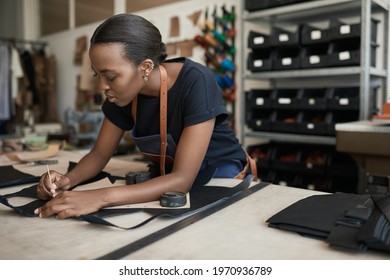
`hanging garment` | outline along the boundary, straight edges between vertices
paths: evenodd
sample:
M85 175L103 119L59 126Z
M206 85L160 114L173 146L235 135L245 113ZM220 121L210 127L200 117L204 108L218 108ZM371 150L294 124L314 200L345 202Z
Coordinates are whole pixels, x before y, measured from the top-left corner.
M23 78L24 74L21 63L19 54L16 48L12 47L11 50L11 68L10 66L11 72L11 99L13 115L15 115L16 114L15 101L17 98L19 87L18 78Z
M35 73L32 55L31 56L30 52L25 50L21 55L20 55L25 75L27 78L28 83L27 88L32 94L32 102L34 105L40 103L40 96L38 92L36 84Z
M318 195L314 195L299 201L286 208L269 218L267 222L270 227L296 232L304 236L322 239L328 243L333 247L362 251L372 249L390 252L390 200L389 196L383 195L378 196L362 195L346 193L333 193L335 194Z
M7 44L0 43L0 100L0 121L9 120L11 116L10 109L10 83L9 85L10 79L10 59L9 48Z
M56 60L54 56L50 56L45 58L45 73L47 84L46 82L46 87L44 91L45 101L46 99L44 110L45 110L44 119L45 122L59 122L59 117L57 105L57 90L56 92L57 75L56 77L57 69L56 71L57 64Z

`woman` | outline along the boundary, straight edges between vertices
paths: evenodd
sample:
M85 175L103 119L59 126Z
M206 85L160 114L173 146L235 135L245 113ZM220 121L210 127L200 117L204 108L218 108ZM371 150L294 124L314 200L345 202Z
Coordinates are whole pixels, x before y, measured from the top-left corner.
M91 213L104 207L158 200L161 194L170 191L188 192L197 178L207 180L211 177L243 177L248 168L247 156L231 130L227 121L227 113L220 90L211 71L207 68L188 59L182 58L166 60L166 48L156 27L140 16L129 14L119 14L108 19L96 29L91 39L89 54L92 68L99 81L99 86L106 96L102 109L105 115L96 143L90 152L84 156L73 170L64 175L51 171L51 180L47 173L42 176L38 185L38 196L43 199L51 199L43 207L35 209L35 213L41 217L56 215L59 219ZM72 192L68 189L98 174L107 164L126 130L131 130L133 138L140 151L155 160L159 175L145 182L139 183L130 187L126 185L95 190Z

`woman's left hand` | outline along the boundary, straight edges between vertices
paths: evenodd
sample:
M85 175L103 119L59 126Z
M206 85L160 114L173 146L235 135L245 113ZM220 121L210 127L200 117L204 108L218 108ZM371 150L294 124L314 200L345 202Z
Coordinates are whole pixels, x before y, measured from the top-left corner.
M41 218L50 217L48 216L56 215L57 218L62 219L70 217L78 217L81 215L92 213L97 211L104 206L102 199L102 191L104 190L98 189L100 190L76 191L65 191L53 198L40 208L35 209L34 213Z

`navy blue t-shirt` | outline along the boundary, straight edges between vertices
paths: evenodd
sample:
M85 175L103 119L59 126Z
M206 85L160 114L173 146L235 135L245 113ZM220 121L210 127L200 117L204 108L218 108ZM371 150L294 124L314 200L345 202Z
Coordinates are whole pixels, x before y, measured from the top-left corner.
M167 133L171 135L175 143L178 145L182 131L185 127L203 122L216 117L215 126L205 158L208 163L212 163L218 160L238 160L245 164L246 162L246 157L245 153L229 125L227 118L228 114L223 100L221 91L212 72L206 67L187 58L178 58L167 60L163 63L182 62L184 64L175 83L168 92L167 119ZM139 137L155 135L159 134L160 121L159 120L159 98L154 98L146 97L140 94L137 99L137 114L136 118L137 122L134 133ZM134 123L131 110L131 103L123 107L118 106L106 100L103 104L102 108L105 115L113 124L124 130L129 130L133 129Z

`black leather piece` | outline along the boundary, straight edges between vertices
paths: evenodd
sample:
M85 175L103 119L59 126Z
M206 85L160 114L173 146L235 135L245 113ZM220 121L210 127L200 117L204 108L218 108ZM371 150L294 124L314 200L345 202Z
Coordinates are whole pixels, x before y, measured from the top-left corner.
M191 208L170 209L160 208L155 209L135 208L113 209L103 209L95 213L88 215L81 216L80 219L93 223L105 225L116 226L103 219L105 217L144 211L152 215L150 218L130 228L137 228L147 223L156 218L161 216L174 217L188 213L214 203L220 200L234 195L248 188L253 179L253 176L249 176L234 188L226 187L210 187L204 186L212 177L215 173L215 169L213 166L202 171L196 179L190 192L191 201L190 202ZM8 202L8 198L15 197L27 197L36 198L36 191L37 185L33 185L16 192L0 196L0 203L1 203L13 209L20 214L26 216L31 217L35 216L34 211L35 209L44 205L46 201L38 199L22 206L15 206ZM112 176L106 172L100 172L97 176L78 185L91 183L108 177L112 184L119 179L124 180L124 177ZM70 171L77 163L71 162L69 164L68 171Z
M367 246L369 248L387 252L390 252L390 223L389 221L378 208L374 208L372 213L366 224L362 228L359 232L359 234L357 238L360 242L364 242Z
M382 195L374 195L373 194L372 199L377 207L379 208L382 213L387 219L389 222L390 220L390 196Z
M8 198L15 197L24 197L37 198L37 184L36 184L29 187L27 187L19 191L12 193L4 195L4 197Z
M239 193L248 188L254 178L250 175L234 188L228 187L220 187L204 186L191 189L190 194L190 207L188 208L173 209L169 208L151 208L147 209L143 208L134 208L112 209L103 209L97 212L87 215L80 216L80 219L93 223L118 227L124 229L135 229L153 220L158 217L175 217L195 211L199 209L213 204L219 201ZM104 220L104 217L133 213L139 212L142 211L151 214L151 217L139 224L127 228L121 227Z
M97 260L111 260L120 259L126 256L128 256L132 253L161 239L171 234L197 222L213 214L258 191L270 184L265 182L261 182L249 188L244 189L229 197L212 204L194 213L189 215L182 219L170 225L150 234L143 237L135 241L125 245L109 253L97 258Z
M35 209L44 205L47 201L38 199L36 200L21 206L15 206L10 203L8 199L12 197L24 197L37 198L37 184L36 184L29 187L27 187L17 192L3 195L0 195L0 203L13 209L20 214L26 216L31 217L35 216L34 211ZM112 176L106 172L101 172L93 178L81 183L76 186L71 189L73 189L82 184L87 184L98 181L105 178L108 178L112 184L119 179L124 181L124 177L116 176ZM69 162L68 171L70 171L77 163L73 162Z
M2 196L0 196L0 203L13 209L20 214L24 216L31 217L37 216L34 214L34 210L39 207L43 206L46 202L47 201L41 200L35 200L31 202L21 206L15 206L9 203L8 199L6 197Z
M286 208L268 219L267 221L269 226L282 229L292 230L304 235L325 239L336 224L339 218L343 216L345 212L357 205L363 205L368 198L359 195L342 193L336 193L334 194L314 195L299 201Z
M267 220L269 226L285 230L294 231L306 236L321 238L327 242L333 247L362 251L371 249L390 252L390 221L384 213L389 214L390 204L390 200L389 196L375 196L339 193L325 195L315 195L299 201L281 211Z
M364 242L359 242L358 240L359 228L347 226L345 225L336 225L330 234L327 239L327 241L330 245L330 246L342 248L347 249L363 251L367 250L367 247Z
M36 176L22 172L16 169L11 165L7 165L9 166L0 166L0 188L3 188L12 186L26 184L39 182L40 176Z

